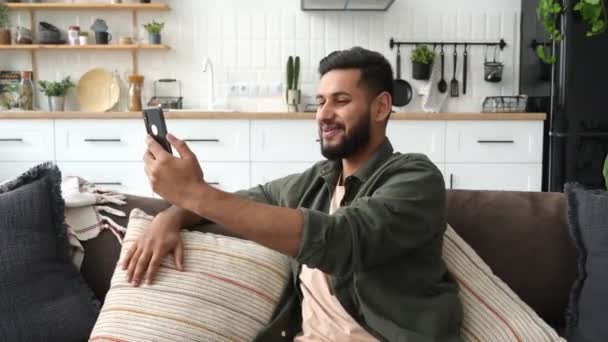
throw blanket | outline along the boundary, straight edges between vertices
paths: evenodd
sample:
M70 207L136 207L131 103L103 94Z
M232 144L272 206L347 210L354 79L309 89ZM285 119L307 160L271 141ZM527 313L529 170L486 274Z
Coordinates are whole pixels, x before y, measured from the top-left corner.
M63 177L61 188L65 203L65 217L68 228L68 233L70 244L72 247L73 263L80 269L84 256L84 249L80 242L92 239L98 236L103 229L109 229L117 238L121 243L126 229L115 222L109 215L123 217L127 216L124 212L110 207L103 204L111 204L122 205L126 204L126 196L118 193L98 189L96 186L79 177Z

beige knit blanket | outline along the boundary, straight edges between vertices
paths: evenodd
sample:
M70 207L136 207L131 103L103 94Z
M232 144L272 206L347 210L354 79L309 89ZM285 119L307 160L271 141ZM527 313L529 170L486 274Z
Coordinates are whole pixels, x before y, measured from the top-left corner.
M111 216L125 217L127 215L123 211L117 210L108 206L108 204L122 205L126 204L126 196L115 192L102 190L98 188L93 184L79 177L70 177L62 178L61 190L65 203L65 219L68 226L68 235L70 243L72 247L72 258L75 265L80 269L84 256L84 249L80 242L92 239L96 237L105 229L109 229L117 238L121 243L126 229L115 222Z

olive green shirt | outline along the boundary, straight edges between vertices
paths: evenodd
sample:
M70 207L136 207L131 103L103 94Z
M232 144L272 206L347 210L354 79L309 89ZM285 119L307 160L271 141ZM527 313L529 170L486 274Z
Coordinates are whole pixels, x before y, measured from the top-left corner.
M257 336L256 341L291 341L301 329L301 299L299 275L302 264L321 270L329 275L330 289L348 313L373 336L383 341L429 342L433 341L460 342L460 329L462 310L457 285L449 275L442 257L443 234L446 228L446 199L443 175L425 155L395 153L387 138L370 159L355 173L344 180L345 194L339 209L332 215L328 214L332 192L341 173L342 161L321 161L302 173L292 175L236 193L247 198L272 205L301 209L304 218L300 249L292 264L293 275L269 326Z

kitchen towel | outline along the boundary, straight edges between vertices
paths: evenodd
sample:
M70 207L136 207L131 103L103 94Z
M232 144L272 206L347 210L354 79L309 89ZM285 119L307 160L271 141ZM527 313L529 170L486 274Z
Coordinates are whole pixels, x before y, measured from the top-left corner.
M429 80L427 84L421 88L420 92L423 96L422 103L422 108L424 112L431 113L436 113L440 112L443 105L448 95L448 91L443 93L439 92L437 85L441 78L441 61L439 53L435 53L435 57L433 63L431 75ZM449 63L445 63L446 65ZM448 74L446 71L446 75Z
M124 212L103 204L111 204L122 205L126 204L126 195L99 189L94 185L79 177L75 177L69 176L62 179L61 189L65 204L65 219L68 226L68 233L70 245L72 246L72 259L75 265L80 269L84 256L84 249L80 242L92 239L98 236L103 229L109 229L117 238L121 243L126 229L115 222L110 215L121 217L127 216Z

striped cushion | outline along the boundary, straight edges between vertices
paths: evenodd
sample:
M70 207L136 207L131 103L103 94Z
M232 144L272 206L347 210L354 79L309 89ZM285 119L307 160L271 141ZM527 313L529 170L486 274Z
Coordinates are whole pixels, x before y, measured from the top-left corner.
M460 286L460 297L463 304L464 314L464 319L461 331L462 336L465 341L520 342L534 342L565 341L508 287L504 282L494 275L490 268L462 238L448 225L444 238L443 254L449 270Z
M251 341L262 328L267 325L289 278L289 261L287 257L262 246L248 241L216 235L197 232L181 231L184 244L184 272L176 271L173 256L166 256L163 260L154 284L131 287L126 280L126 271L117 265L102 311L90 337L90 341ZM121 255L121 260L136 239L147 227L154 218L135 208L131 213Z

